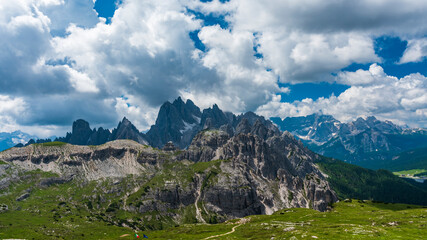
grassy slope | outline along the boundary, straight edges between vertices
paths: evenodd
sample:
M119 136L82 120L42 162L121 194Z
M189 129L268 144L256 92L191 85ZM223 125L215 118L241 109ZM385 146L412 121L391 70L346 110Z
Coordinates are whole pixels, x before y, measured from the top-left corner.
M421 188L411 184L404 180L394 175L390 172L385 170L378 170L376 171L367 169L337 160L328 158L322 158L318 163L322 171L329 176L328 180L333 188L341 199L349 198L368 199L387 202L406 203L412 204L427 205L427 192Z
M392 172L396 175L405 175L414 176L414 175L422 173L427 172L427 170L425 169L410 169L412 170L407 170Z
M313 239L313 235L319 239L425 239L427 236L426 225L427 209L412 205L376 203L353 200L352 202L342 202L334 204L334 209L330 212L319 212L309 209L287 209L277 212L270 216L262 215L245 217L250 218L249 222L238 227L234 233L215 239L273 239ZM234 220L227 223L212 225L186 225L161 231L145 232L151 239L202 239L211 236L228 232L238 224L231 224Z
M171 219L155 212L140 214L123 210L118 207L123 205L124 194L135 188L135 184L141 186L140 191L130 195L127 200L127 205L137 205L144 197L143 193L147 187L152 189L161 188L167 181L176 180L183 184L191 182L195 173L211 175L203 184L207 185L214 181L215 175L211 176L212 172L218 171L219 164L224 160L217 160L212 162L191 163L183 164L179 162L175 163L166 163L164 168L154 178L148 179L144 176L130 176L113 184L113 180L102 182L88 182L84 183L77 180L63 184L56 184L48 187L39 185L43 179L58 176L48 172L36 171L20 172L20 180L14 183L6 189L0 190L0 205L6 204L10 210L0 214L0 239L6 238L45 239L99 239L108 236L118 236L134 231L129 228L118 227L124 225L131 226L133 225L141 229L159 229L168 228L176 225ZM183 222L190 223L196 222L194 204L179 209L170 211L176 212L183 216ZM15 200L27 192L30 192L30 196L21 202ZM111 191L118 188L123 191ZM207 219L213 216L203 216ZM99 233L106 234L100 237Z
M354 200L350 202L341 202L334 204L334 210L324 213L309 209L288 209L280 211L270 216L263 215L246 217L251 221L236 228L235 232L218 239L270 239L274 237L278 239L310 239L315 236L321 239L425 239L427 235L426 227L427 209L412 205L375 203ZM129 228L113 226L96 219L89 221L87 217L88 213L85 209L72 209L66 203L58 204L53 196L44 196L52 201L44 200L44 206L37 209L28 209L24 207L18 211L11 211L0 214L0 238L53 239L135 239L132 234L135 232ZM151 239L200 239L228 232L236 225L237 219L228 222L219 224L188 224L159 231L138 231L138 235L146 234ZM50 206L60 211L69 213L58 221L54 220L55 212L42 212ZM125 234L131 235L119 238Z

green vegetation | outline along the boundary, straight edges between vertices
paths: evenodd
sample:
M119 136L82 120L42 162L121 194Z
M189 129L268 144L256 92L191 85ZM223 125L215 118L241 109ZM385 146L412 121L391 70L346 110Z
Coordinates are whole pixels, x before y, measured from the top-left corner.
M406 170L394 172L392 173L398 176L402 176L402 175L410 177L416 177L427 176L427 170L425 169L412 169L410 170Z
M423 169L413 169L409 170L406 170L394 172L392 172L396 175L410 175L412 176L416 174L422 173L427 171L427 170Z
M56 141L52 142L41 143L35 144L35 145L47 147L50 146L59 146L59 147L67 144L67 143Z
M222 162L226 160L194 163L186 161L165 163L164 167L155 176L136 176L130 175L123 179L87 182L76 180L67 183L44 185L40 183L47 178L58 178L56 174L39 170L18 173L20 180L11 183L9 187L0 192L0 206L7 205L8 210L0 214L0 239L8 238L43 239L134 239L134 229L140 229L139 235L146 234L151 239L200 239L229 232L235 226L235 232L223 236L222 239L290 239L312 239L313 235L321 239L395 239L399 238L410 239L424 238L426 231L427 210L419 206L410 205L377 203L370 201L344 201L334 204L331 212L322 213L309 209L288 209L280 211L271 216L251 216L246 218L251 220L246 223L236 220L218 224L196 224L194 203L178 209L171 209L167 212L182 217L182 225L178 226L170 216L154 211L142 213L135 211L125 211L123 207L138 207L142 201L153 201L142 196L152 191L167 190L167 184L172 181L190 184L197 173L202 180L202 188L214 183ZM332 180L341 177L348 177L347 181L337 187L336 182L330 181L342 199L352 195L351 186L357 198L369 198L363 196L364 191L371 192L389 184L402 184L411 185L386 171L372 171L331 159L324 159L319 164ZM202 211L203 217L209 223L221 222L222 216ZM28 197L20 201L15 200L28 193ZM203 209L203 202L199 200L198 207ZM293 195L290 191L288 200L292 201ZM338 172L342 175L333 175L330 171ZM128 196L135 189L140 189ZM392 191L385 186L386 191ZM395 182L396 179L404 182ZM378 200L376 196L371 199Z
M101 189L101 185L113 185L107 181L102 183L92 182L84 183L76 180L64 184L42 185L42 180L47 178L58 177L56 174L38 170L26 172L20 172L20 180L11 184L0 196L0 204L6 204L9 210L0 214L0 239L7 238L46 239L99 239L110 238L110 236L118 236L130 232L129 228L120 227L128 219L133 219L134 216L130 213L124 213L115 209L120 202L121 196L105 194ZM16 199L26 193L30 194L27 198L21 201L17 201ZM129 185L121 181L117 187L125 188Z
M99 185L94 182L81 185L77 182L51 186L47 188L39 188L33 184L40 176L38 171L33 171L27 181L11 187L12 195L0 196L0 203L9 205L9 210L0 214L0 238L51 239L134 239L133 230L128 227L138 220L144 219L145 223L150 227L143 231L137 231L138 235L146 234L151 239L200 239L229 232L235 227L235 232L216 239L286 239L313 239L313 236L324 239L425 239L427 235L426 227L427 221L427 209L414 205L378 203L358 200L340 202L333 205L333 210L329 212L320 212L310 209L284 209L270 216L262 215L245 217L249 221L244 223L238 219L219 224L186 224L179 226L171 225L170 220L154 213L149 214L154 217L146 218L147 214L134 214L117 209L121 202L113 197L98 192ZM190 205L182 210L183 216L187 222L196 223L194 205ZM17 203L14 198L28 187L32 187L31 197L23 201ZM84 197L89 195L94 197L81 201ZM148 229L165 229L157 232ZM112 197L109 201L104 197ZM211 221L215 221L214 215Z
M427 209L414 205L394 204L374 203L370 201L360 201L355 200L351 201L335 203L332 212L319 212L309 209L285 209L270 216L262 215L245 217L249 221L244 223L234 220L220 224L209 225L205 224L189 225L185 225L160 231L150 231L145 233L151 239L203 239L211 236L223 234L229 232L235 227L235 232L229 234L215 239L313 239L317 237L319 239L425 239L427 236L426 225Z
M0 165L5 165L9 163L3 162L5 161L0 160Z
M394 175L390 172L386 170L378 170L376 171L363 168L337 160L329 158L323 158L317 162L323 172L329 176L328 180L340 199L351 198L366 199L387 202L427 205L427 191L408 182Z
M58 178L56 174L39 170L23 172L12 170L21 177L16 181L11 182L10 186L0 192L0 206L6 205L9 210L0 214L0 239L6 238L45 239L115 239L124 234L132 233L134 229L164 229L176 226L176 222L167 214L154 211L142 213L124 210L123 206L138 207L144 201L153 201L142 196L151 191L168 191L166 186L168 181L176 181L189 184L197 172L203 180L203 185L207 186L214 177L211 172L218 172L222 160L218 160L207 163L173 162L166 163L156 176L135 176L131 175L121 180L108 179L103 181L92 181L88 182L77 180L61 184L41 184L45 178ZM196 223L194 203L177 209L171 209L167 211L182 217L182 223ZM204 217L211 223L217 222L220 217L213 214L205 214ZM126 197L126 193L131 193L138 185L139 191ZM23 200L17 201L20 197L27 195Z

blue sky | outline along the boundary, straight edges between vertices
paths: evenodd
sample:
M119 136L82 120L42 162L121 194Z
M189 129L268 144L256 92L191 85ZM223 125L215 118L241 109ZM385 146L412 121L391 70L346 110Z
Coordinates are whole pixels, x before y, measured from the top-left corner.
M381 0L339 1L330 2L303 0L297 2L289 0L272 0L267 4L260 0L201 1L193 0L96 0L18 1L0 2L0 49L3 53L0 58L0 132L24 131L44 137L64 134L76 118L84 118L94 126L113 127L125 115L142 131L154 123L159 107L163 102L177 98L191 99L203 109L217 103L223 110L237 112L254 111L267 117L303 116L314 113L330 114L342 121L350 121L360 116L375 116L380 119L414 127L427 127L427 25L427 2L414 0L385 2Z

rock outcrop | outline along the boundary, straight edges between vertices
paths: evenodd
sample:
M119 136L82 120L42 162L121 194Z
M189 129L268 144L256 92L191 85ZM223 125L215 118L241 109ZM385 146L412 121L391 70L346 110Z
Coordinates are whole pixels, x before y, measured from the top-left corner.
M54 140L56 141L73 144L74 145L100 145L110 141L121 139L126 139L133 140L139 143L144 144L148 144L148 142L145 138L144 134L140 133L138 129L125 117L120 121L117 127L111 132L107 129L101 127L97 129L91 129L89 123L82 119L77 120L73 122L72 129L72 133L67 133L65 137L61 137ZM26 146L33 143L28 142ZM36 143L42 143L41 141Z
M120 121L117 128L113 130L111 135L109 138L110 141L121 139L126 139L135 141L142 144L148 144L143 134L141 134L137 128L136 128L125 116L121 122Z
M199 108L190 100L187 100L185 104L180 97L173 102L174 103L166 102L160 108L156 122L147 133L146 136L151 146L159 148L163 147L163 145L170 141L175 145L181 148L187 147L196 133L200 130L199 124L200 124L201 113Z

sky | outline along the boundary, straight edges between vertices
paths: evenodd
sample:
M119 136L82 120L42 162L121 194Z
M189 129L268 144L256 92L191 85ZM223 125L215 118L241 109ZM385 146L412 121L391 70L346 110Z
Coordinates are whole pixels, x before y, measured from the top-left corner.
M192 100L203 109L217 103L221 109L237 113L253 111L266 117L280 117L303 116L315 113L329 114L344 122L371 115L381 119L412 127L427 127L427 13L427 1L411 0L334 0L330 1L312 0L228 0L161 0L18 0L14 1L0 1L0 132L24 131L40 137L61 136L70 131L73 120L82 118L90 122L92 126L114 127L125 115L142 131L147 130L154 122L161 104L179 97Z

